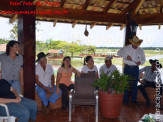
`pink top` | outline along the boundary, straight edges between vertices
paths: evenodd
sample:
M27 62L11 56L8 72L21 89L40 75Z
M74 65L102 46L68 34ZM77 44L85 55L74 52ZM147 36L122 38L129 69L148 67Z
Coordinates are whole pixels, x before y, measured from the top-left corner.
M65 84L67 86L71 85L73 82L71 81L72 71L73 68L72 67L67 71L66 72L64 68L60 69L60 73L62 74L60 81L60 83Z

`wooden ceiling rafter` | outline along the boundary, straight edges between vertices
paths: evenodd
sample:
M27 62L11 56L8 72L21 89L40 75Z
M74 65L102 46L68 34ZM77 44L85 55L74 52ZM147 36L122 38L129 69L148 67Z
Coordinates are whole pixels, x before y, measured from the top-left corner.
M58 20L59 19L55 19L53 25L53 27L55 27Z
M148 25L155 24L153 25L158 25L158 23L161 24L163 23L163 14L159 13L155 13L157 14L149 14L137 15L135 18L137 24ZM157 18L158 19L153 19L153 18Z
M158 27L159 31L161 28L161 24L159 24Z
M139 24L139 29L142 30L142 26L143 25Z
M61 0L60 7L63 8L66 1L67 0Z
M82 10L86 10L90 3L90 0L86 0L83 6L82 5Z
M106 30L107 30L115 24L111 23L106 26Z
M146 0L135 0L135 2L133 4L132 11L130 16L132 17L130 18L134 18L137 13L144 2Z
M19 17L17 16L19 15L15 14L9 19L9 23L11 23L15 22L15 20Z
M128 2L126 2L119 1L117 0L117 3L126 4L132 4Z
M44 17L48 18L52 18L67 19L75 20L92 21L102 22L119 23L123 23L121 24L125 23L125 16L121 14L107 13L103 13L103 14L100 12L94 11L90 11L75 9L71 9L59 8L55 7L47 6L43 8L39 6L35 9L38 11L61 11L65 10L69 12L68 13L63 15L64 14L53 14L55 15L44 14ZM37 14L36 17L41 17L41 15ZM122 19L119 19L120 18Z
M120 30L123 30L125 26L125 24L123 24L120 28Z
M72 27L73 29L78 22L78 20L76 20L72 23Z
M103 10L102 12L106 13L117 0L111 0Z
M160 0L160 13L163 13L163 0Z
M96 22L92 22L90 25L90 29L92 29L96 24Z

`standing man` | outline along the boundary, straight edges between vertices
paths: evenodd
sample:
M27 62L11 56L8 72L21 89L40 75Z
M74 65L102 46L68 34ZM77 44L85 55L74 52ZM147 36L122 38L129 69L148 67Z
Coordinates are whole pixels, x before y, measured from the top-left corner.
M59 90L59 86L57 86L57 90L56 91L56 86L54 85L55 79L53 69L51 65L49 64L47 64L47 57L46 59L47 53L46 55L42 52L41 52L37 55L38 59L35 61L39 63L36 66L36 85L37 83L36 87L36 91L41 100L43 104L42 108L43 112L49 112L49 102L50 102L54 104L60 96L61 95L61 91ZM48 99L46 93L51 93L51 95Z
M143 41L144 40L140 40L137 36L134 36L133 38L129 40L131 43L131 44L124 47L119 50L118 53L119 56L123 57L124 63L124 74L131 76L134 80L132 81L131 85L132 95L131 93L132 97L132 103L137 104L137 92L138 88L137 86L139 75L139 66L140 64L144 64L146 59L145 58L144 51L139 47L140 45ZM126 89L124 93L123 102L124 105L128 105L128 92L130 92Z
M112 64L112 56L108 55L110 56L106 56L105 59L105 64L104 64L100 67L99 71L100 77L102 73L102 71L109 76L110 76L112 72L113 72L117 69L115 65Z

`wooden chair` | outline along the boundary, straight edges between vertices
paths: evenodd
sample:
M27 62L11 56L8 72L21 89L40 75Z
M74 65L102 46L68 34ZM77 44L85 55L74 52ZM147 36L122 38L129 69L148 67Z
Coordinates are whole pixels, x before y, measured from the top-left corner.
M79 77L75 76L75 83L74 90L72 90L70 91L69 100L69 121L71 121L72 107L74 105L95 105L96 122L98 122L98 93L96 89L96 88L93 87L92 84L96 79L96 75L94 74L81 74L81 76Z

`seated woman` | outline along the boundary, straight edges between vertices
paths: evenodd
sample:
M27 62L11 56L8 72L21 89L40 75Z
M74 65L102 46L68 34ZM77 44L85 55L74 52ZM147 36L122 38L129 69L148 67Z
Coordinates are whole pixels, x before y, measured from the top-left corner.
M86 56L88 57L84 58L84 66L82 68L81 73L96 73L97 79L98 77L98 70L96 66L95 64L94 66L94 61L92 57L93 56Z
M18 122L28 122L29 118L31 121L35 121L36 119L37 109L37 105L35 101L22 97L20 97L18 93L6 80L2 79L1 78L1 72L0 75L0 104L5 104L7 105L9 110L9 114L12 116L14 116L18 118ZM0 116L6 116L6 112L4 108L5 107L0 106Z
M80 73L75 68L71 66L71 58L68 56L67 56L63 58L62 64L60 68L58 69L56 83L56 84L60 83L59 84L59 88L56 89L58 90L60 88L62 91L62 110L65 110L68 106L69 101L68 100L68 91L71 91L69 90L74 89L74 85L72 81L71 80L72 72L76 74L78 75L76 76L80 76ZM58 85L55 85L57 86L58 86Z

